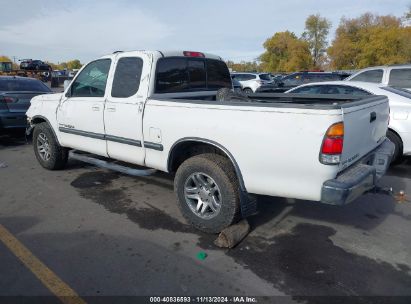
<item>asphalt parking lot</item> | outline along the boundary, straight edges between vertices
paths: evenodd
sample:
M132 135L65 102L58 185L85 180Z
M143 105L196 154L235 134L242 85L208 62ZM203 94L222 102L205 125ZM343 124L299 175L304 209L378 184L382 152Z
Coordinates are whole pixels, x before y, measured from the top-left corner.
M336 207L312 202L289 200L281 198L258 197L259 214L248 219L253 231L234 249L219 249L212 243L217 236L203 234L193 229L185 223L176 206L172 177L161 173L145 178L132 177L72 161L64 171L46 171L37 163L30 144L20 137L1 136L0 141L0 225L5 229L37 259L49 269L53 275L81 297L104 296L222 295L275 296L288 296L288 300L309 303L328 302L327 298L318 298L313 296L385 296L406 303L407 299L399 296L411 296L411 201L400 203L393 197L380 194L367 194L348 206ZM50 296L53 302L53 295L40 278L45 269L25 266L16 246L4 244L4 232L0 229L0 289L0 296ZM395 192L402 190L411 194L411 159L405 159L401 165L391 169L381 184L393 187ZM207 252L207 257L203 260L197 258L198 252ZM375 298L362 298L363 303L376 303ZM270 303L276 298L259 298Z

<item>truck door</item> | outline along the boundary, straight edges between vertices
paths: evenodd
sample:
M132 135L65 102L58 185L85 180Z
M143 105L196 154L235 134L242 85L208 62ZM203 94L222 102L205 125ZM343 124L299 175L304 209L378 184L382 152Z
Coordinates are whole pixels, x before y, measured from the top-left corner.
M143 115L144 103L147 97L149 84L152 58L143 52L140 52L123 54L119 53L116 58L113 80L111 83L111 90L107 97L104 115L105 130L107 145L107 150L109 157L120 160L140 165L144 165L145 152L142 146L143 139L142 132Z
M103 58L92 62L82 69L78 76L74 79L67 91L63 97L57 110L57 119L59 127L60 137L61 144L68 147L82 150L100 155L107 156L106 145L104 131L104 122L103 117L105 100L107 93L106 86L111 64L111 59L107 58Z

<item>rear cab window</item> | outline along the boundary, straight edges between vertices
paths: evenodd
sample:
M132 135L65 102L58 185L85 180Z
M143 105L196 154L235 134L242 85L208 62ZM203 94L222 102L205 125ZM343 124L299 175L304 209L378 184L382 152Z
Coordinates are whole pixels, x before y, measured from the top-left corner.
M223 61L205 58L171 57L164 58L160 58L157 63L155 81L155 93L173 93L198 91L217 90L225 87L230 88L232 87L230 74L226 65Z

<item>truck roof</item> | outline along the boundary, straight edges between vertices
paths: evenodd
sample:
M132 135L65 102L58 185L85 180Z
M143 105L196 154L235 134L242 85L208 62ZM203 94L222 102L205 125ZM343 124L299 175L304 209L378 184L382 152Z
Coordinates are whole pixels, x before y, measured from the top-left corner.
M112 54L107 55L102 57L104 58L108 58L113 56L113 55L121 53L121 54L125 54L129 53L131 55L135 54L137 52L147 53L159 58L164 57L198 57L214 59L218 60L222 60L223 59L219 56L214 54L202 52L185 50L136 50L132 51L116 51Z

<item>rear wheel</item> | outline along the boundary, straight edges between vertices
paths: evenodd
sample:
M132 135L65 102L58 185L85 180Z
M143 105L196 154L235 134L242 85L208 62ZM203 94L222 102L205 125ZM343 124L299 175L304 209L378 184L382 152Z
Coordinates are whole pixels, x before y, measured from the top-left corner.
M400 162L403 154L403 144L401 139L397 134L390 130L388 130L387 135L388 139L395 145L394 155L393 155L391 163L394 164L396 164Z
M47 123L40 123L35 126L33 134L33 145L35 154L37 159L41 165L43 167L50 170L56 170L63 169L67 163L68 157L68 149L60 146L55 136L50 127Z
M251 88L246 88L243 90L245 94L253 94L253 92Z
M188 159L178 168L175 178L174 185L179 207L182 213L188 222L196 228L208 233L217 233L240 219L239 187L236 175L230 161L226 158L220 155L214 154L202 154Z

